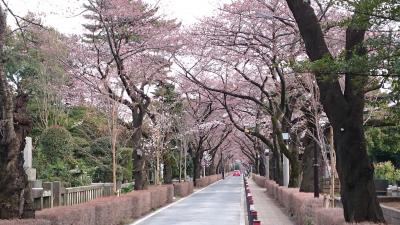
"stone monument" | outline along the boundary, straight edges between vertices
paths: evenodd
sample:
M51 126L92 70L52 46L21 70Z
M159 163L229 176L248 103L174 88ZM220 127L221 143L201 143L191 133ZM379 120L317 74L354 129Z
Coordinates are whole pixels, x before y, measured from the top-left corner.
M36 179L36 169L32 168L32 149L33 151L32 138L30 137L26 137L26 142L24 150L24 168L26 173L28 177L28 181L35 181Z

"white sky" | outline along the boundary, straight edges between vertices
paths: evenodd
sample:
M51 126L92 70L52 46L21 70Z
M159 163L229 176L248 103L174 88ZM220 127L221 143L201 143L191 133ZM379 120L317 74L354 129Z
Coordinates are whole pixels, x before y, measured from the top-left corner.
M82 6L85 0L7 0L10 7L15 13L21 16L25 15L29 11L40 14L44 16L44 24L54 27L63 33L73 34L74 33L82 33L83 29L81 25L84 21L82 17L78 16L82 10ZM170 18L176 18L185 25L189 25L195 23L198 18L209 15L220 6L224 3L230 2L230 0L160 0L160 11ZM13 18L9 17L9 24L13 24ZM157 2L157 0L145 0L151 3Z

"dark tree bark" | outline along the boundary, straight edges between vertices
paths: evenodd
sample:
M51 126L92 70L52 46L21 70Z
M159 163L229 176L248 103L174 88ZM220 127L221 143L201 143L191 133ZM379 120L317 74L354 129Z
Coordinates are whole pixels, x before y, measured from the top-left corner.
M313 181L314 178L313 173L313 151L314 145L312 144L308 144L305 148L304 150L302 162L302 171L303 175L302 176L302 180L300 186L300 192L314 192L314 188Z
M283 184L283 171L281 157L282 156L278 148L277 141L276 142L276 138L274 135L273 140L273 145L275 150L274 150L273 154L275 173L275 180L281 187Z
M144 117L144 111L139 109L132 110L133 114L133 123L132 121L133 133L132 137L133 145L133 151L132 155L133 163L133 169L134 189L139 190L147 189L148 182L147 178L145 158L145 154L142 148L142 125Z
M316 73L317 81L320 91L320 100L331 123L334 130L334 143L336 151L337 163L337 170L341 185L341 196L344 212L345 220L349 222L359 222L363 221L384 222L382 211L377 200L373 178L374 168L367 154L363 126L364 92L365 85L368 79L367 75L363 76L356 76L350 73L346 73L345 90L343 94L338 79L337 74L326 74ZM293 14L305 45L307 54L311 61L319 60L327 57L332 58L331 54L327 47L322 30L314 11L310 4L302 0L286 0ZM362 56L366 54L363 44L366 28L360 27L351 23L346 32L346 57L349 61L353 55ZM369 19L365 16L361 17L355 13L352 18L362 19L367 24ZM328 80L326 76L330 76Z
M201 157L198 157L200 156L196 154L194 158L193 156L193 181L195 186L197 184L197 180L200 179L201 173Z
M314 149L317 144L314 138L317 138L316 131L316 125L317 123L316 118L316 114L318 109L312 108L312 105L306 105L301 108L301 110L305 116L306 120L306 125L308 132L302 141L305 147L302 159L302 178L300 186L300 192L314 192ZM321 161L322 155L319 149L318 154L319 161ZM321 163L319 163L319 167L321 172ZM320 185L320 191L322 186Z
M34 212L27 176L23 167L24 160L23 157L23 152L25 145L25 139L27 134L31 128L31 121L26 112L26 106L28 99L27 95L21 93L14 99L12 91L7 81L3 70L4 62L3 48L5 39L6 21L6 17L4 12L0 6L0 111L1 109L0 118L0 182L0 219L27 218L34 218Z
M309 143L305 148L303 156L302 165L302 178L300 186L300 192L308 192L313 193L314 191L314 166L313 168L314 161L313 163L314 155L314 146L315 146L313 141L309 142L306 143ZM318 158L320 163L319 164L319 172L321 175L323 171L322 168L322 161L321 163L322 158L321 151L318 151ZM322 190L322 183L320 178L319 184L320 182L319 189L321 192Z
M264 162L263 160L259 160L258 168L259 174L260 176L264 176L266 175L265 171L265 167Z
M214 164L212 163L208 168L208 175L215 175L216 173L216 168Z
M287 186L292 187L299 187L300 183L300 163L298 159L298 155L297 154L293 155L293 154L288 157L290 164L290 168L289 185Z
M164 160L163 158L164 164L164 183L167 184L172 184L173 173L172 169L173 165L173 162L171 157L168 153L164 155Z

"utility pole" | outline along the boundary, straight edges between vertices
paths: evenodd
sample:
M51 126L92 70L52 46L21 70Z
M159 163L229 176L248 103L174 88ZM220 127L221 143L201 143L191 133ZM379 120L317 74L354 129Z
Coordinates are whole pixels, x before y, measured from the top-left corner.
M222 150L220 154L221 160L221 167L222 177L224 180L225 176L224 165L223 166L224 161L223 163L223 157Z
M289 167L290 169L289 159L282 153L282 163L283 169L282 167L283 177L283 186L288 187L290 179L290 174ZM282 133L282 137L285 143L287 149L289 149L289 137L290 139L289 133Z
M335 183L336 159L334 145L333 133L333 129L331 125L330 130L329 136L330 151L331 169L331 188L330 192L331 198L331 207L335 207L335 198L334 200L335 192Z
M265 166L265 176L268 181L270 179L269 170L269 149L265 149L264 154L265 164L264 162Z
M184 181L187 181L187 141L185 136L183 137L184 145L184 149L183 147L184 153Z
M112 101L112 109L111 128L111 144L112 152L112 168L113 186L113 191L115 195L117 193L116 174L116 169L117 165L116 158L116 142L117 137L116 118L116 110L117 112L116 106L116 102L114 101Z
M318 164L318 153L317 144L315 140L314 142L314 161L313 159L314 167L314 196L315 198L319 198L319 183Z
M181 143L179 158L179 182L183 181L182 180L182 161L183 149L184 143L183 145L183 141L182 139L180 143Z
M318 162L318 151L317 142L319 135L318 136L319 119L318 115L319 115L317 110L316 107L313 107L314 111L313 116L314 127L314 131L313 131L315 139L314 142L314 158L313 162L314 166L314 196L315 198L319 198L319 176L318 171L319 167ZM317 102L316 97L317 90L315 85L313 85L313 97L314 101L312 102Z

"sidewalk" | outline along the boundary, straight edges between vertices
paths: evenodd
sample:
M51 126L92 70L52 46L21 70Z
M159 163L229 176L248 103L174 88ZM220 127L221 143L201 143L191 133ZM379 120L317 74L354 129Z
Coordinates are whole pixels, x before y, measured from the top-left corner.
M253 196L254 202L254 206L258 214L258 218L261 222L262 225L294 225L294 224L285 213L283 207L279 205L279 204L276 200L269 197L266 192L266 189L260 187L250 178L248 181L249 187Z

